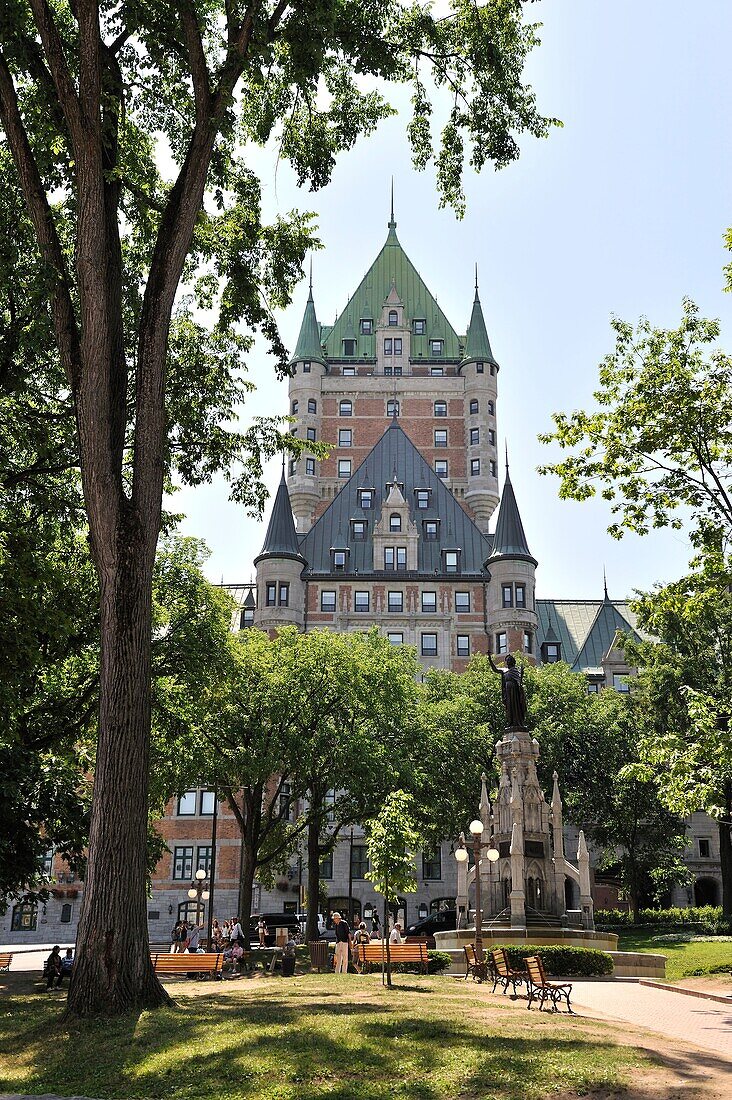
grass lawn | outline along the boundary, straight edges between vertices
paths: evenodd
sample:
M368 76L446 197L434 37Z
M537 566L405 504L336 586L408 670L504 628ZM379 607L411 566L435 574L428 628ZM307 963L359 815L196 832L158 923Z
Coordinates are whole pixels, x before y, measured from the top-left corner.
M449 979L397 976L394 992L383 991L378 977L308 975L289 980L267 978L227 983L175 983L170 985L177 1007L116 1020L64 1027L57 1020L65 996L30 992L26 986L8 984L0 1002L0 1092L80 1094L87 1097L234 1100L370 1100L391 1096L418 1100L532 1100L536 1098L674 1096L663 1060L635 1047L629 1030L587 1019L537 1013L490 995L486 988ZM626 1084L644 1081L642 1090L626 1089ZM651 1080L659 1091L644 1091Z
M711 968L725 966L732 968L732 941L708 942L676 942L654 941L652 937L663 933L656 930L648 931L635 930L631 932L620 932L618 951L637 951L659 953L667 956L666 978L674 982L698 972L710 973Z

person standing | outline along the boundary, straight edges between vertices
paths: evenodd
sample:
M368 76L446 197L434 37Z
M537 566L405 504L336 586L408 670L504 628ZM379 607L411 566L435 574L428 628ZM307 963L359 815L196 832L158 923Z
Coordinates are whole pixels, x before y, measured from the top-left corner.
M377 939L381 938L380 937L380 927L379 916L377 911L374 906L372 917L372 936Z
M366 945L370 943L371 938L366 926L365 922L361 921L358 928L354 934L353 939L354 948L353 951L353 960L355 968L361 973L358 947L362 945Z
M347 973L349 963L350 951L352 944L352 939L350 929L347 923L338 912L333 912L333 924L336 936L335 953L335 973Z
M259 946L262 948L266 946L266 938L268 934L268 929L264 918L260 917L257 927L259 939Z
M230 941L231 945L237 944L244 949L244 939L242 927L238 916L236 916L230 930Z
M197 953L199 947L200 935L202 929L198 925L193 924L190 931L188 939L188 953Z

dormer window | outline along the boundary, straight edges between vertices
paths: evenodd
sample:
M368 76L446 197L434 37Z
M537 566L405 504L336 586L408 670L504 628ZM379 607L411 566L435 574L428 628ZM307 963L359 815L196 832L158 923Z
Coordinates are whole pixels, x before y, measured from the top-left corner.
M405 570L407 566L407 551L406 547L384 547L384 566L385 570Z
M360 507L365 510L372 509L374 505L375 490L371 488L363 488L358 490L358 499Z
M355 339L343 339L343 355L347 357L352 357L356 355L356 348L357 344Z
M414 490L415 494L415 500L417 509L424 510L428 509L430 505L431 490L428 488L417 488Z
M398 312L395 310L390 310L388 314L388 323L389 327L396 327L398 324Z
M421 319L414 319L413 324L413 331L415 335L422 336L426 334L426 319L419 318Z
M439 520L429 520L423 522L423 536L426 541L437 541L439 537Z
M392 418L395 417L399 418L400 412L400 404L398 400L392 399L387 402L386 411L388 417Z
M445 573L458 573L460 570L460 549L451 549L449 550L443 550L442 554L443 560L443 568Z
M541 646L541 657L543 663L558 663L561 659L561 646L559 642L555 641L553 642L543 642Z
M334 571L343 571L346 569L349 552L348 548L331 548L331 564Z
M363 541L366 539L367 527L367 522L363 520L351 520L351 530L353 541Z
M441 339L434 339L430 341L430 352L433 357L440 357L443 355L444 345L444 341Z
M254 623L254 610L249 608L241 610L240 623L240 629L246 629L252 627Z
M402 528L402 516L398 513L391 513L389 520L389 528L390 532L401 532Z
M362 318L360 322L360 330L362 335L372 335L372 318Z

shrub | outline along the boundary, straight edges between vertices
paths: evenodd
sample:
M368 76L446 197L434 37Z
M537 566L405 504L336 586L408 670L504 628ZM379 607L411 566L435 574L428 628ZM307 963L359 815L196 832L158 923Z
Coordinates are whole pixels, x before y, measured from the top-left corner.
M537 946L527 945L503 945L515 969L525 969L523 961L527 956L538 955L542 960L548 975L569 976L599 976L613 973L613 961L610 954L596 949L558 945Z
M713 906L704 906L700 907L673 907L665 909L642 909L639 913L638 925L664 925L681 926L700 923L706 929L730 923L723 919L721 907ZM596 910L595 921L597 926L607 927L634 926L633 913L618 909Z

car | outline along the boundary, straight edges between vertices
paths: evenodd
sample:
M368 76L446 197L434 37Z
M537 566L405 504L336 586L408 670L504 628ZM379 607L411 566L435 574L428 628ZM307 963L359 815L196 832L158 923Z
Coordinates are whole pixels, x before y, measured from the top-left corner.
M444 909L431 913L426 917L408 926L405 930L405 936L410 937L427 936L427 947L434 949L435 943L434 936L435 932L451 931L456 929L456 909Z
M258 925L260 920L264 919L268 932L265 938L265 946L274 946L276 942L276 933L278 928L286 928L295 935L301 932L297 914L291 913L268 913L252 914L250 918L249 933L251 946L256 947L259 941L258 932Z

